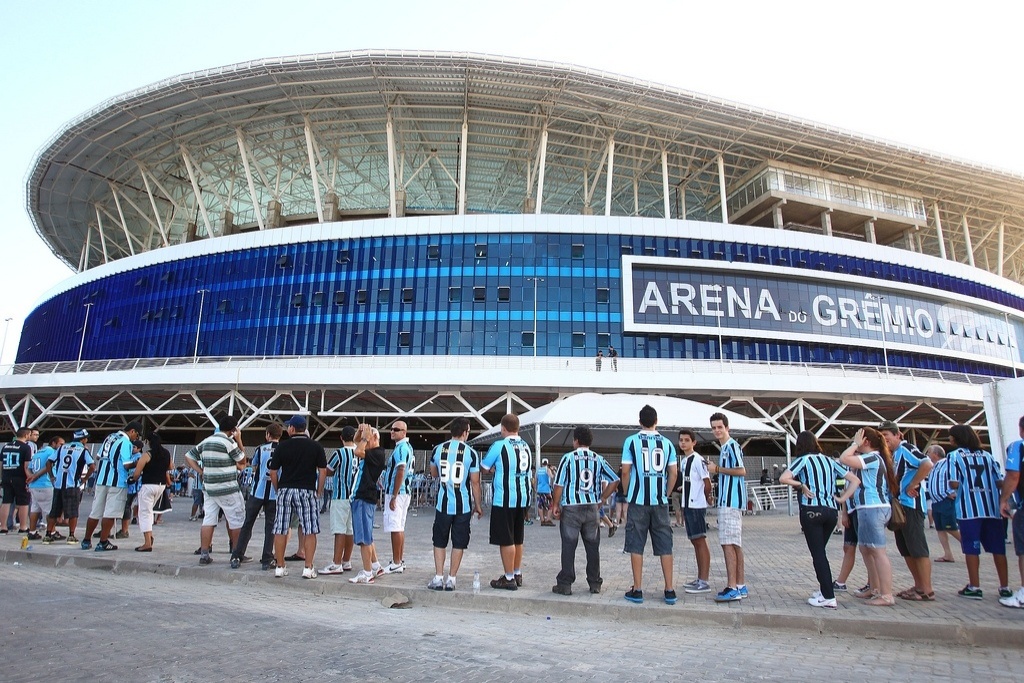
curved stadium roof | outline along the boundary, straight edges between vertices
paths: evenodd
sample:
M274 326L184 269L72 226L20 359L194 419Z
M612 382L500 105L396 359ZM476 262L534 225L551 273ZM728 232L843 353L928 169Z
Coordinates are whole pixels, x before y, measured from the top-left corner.
M767 164L806 172L911 198L920 209L910 218L921 252L940 255L935 213L942 224L948 256L1024 283L1024 177L1005 171L666 86L567 65L464 53L369 51L260 60L174 77L110 100L65 126L41 151L27 179L27 205L37 231L60 259L81 270L132 254L198 238L304 222L388 215L390 204L389 167L404 190L405 215L460 212L478 213L523 213L544 169L543 213L604 212L609 138L615 141L610 211L615 215L664 216L663 163L667 166L671 217L720 218L718 156L722 157L729 196ZM881 233L878 241L901 245L895 233ZM736 222L763 220L763 214L737 217Z

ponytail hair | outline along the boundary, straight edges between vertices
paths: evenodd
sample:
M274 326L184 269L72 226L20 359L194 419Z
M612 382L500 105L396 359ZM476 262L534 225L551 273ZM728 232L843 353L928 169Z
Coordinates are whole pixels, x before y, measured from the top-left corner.
M878 452L884 464L884 473L890 495L892 500L898 499L900 494L900 485L896 478L895 467L892 455L884 438L879 431L871 427L863 427L863 433L865 438L874 450Z

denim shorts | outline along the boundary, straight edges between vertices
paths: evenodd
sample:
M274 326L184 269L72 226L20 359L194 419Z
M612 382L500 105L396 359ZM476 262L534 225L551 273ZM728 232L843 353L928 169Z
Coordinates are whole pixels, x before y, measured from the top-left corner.
M870 548L885 548L887 533L885 526L891 515L891 510L888 505L884 507L857 508L858 519L857 523L858 545Z

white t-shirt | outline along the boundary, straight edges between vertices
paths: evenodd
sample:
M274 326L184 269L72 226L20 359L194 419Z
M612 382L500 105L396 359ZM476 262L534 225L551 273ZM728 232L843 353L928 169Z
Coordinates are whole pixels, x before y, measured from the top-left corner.
M681 457L679 467L679 475L682 479L683 488L682 493L684 507L695 509L704 509L709 505L705 495L704 479L711 479L706 462L700 454L693 452L689 456Z

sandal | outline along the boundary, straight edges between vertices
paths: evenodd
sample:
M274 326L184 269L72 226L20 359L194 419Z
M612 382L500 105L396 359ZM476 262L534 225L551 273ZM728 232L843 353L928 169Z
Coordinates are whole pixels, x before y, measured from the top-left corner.
M916 587L912 587L896 593L896 597L906 600L913 600L918 593Z
M863 599L869 599L874 597L878 594L870 586L866 586L861 589L854 592L855 597Z
M914 595L906 598L911 601L922 601L924 602L935 601L935 595L934 591L927 593L915 590Z
M935 563L953 563L956 561L953 559L947 559L943 557L941 557L934 560Z
M870 606L895 606L895 599L891 596L876 595L875 597L865 603Z

